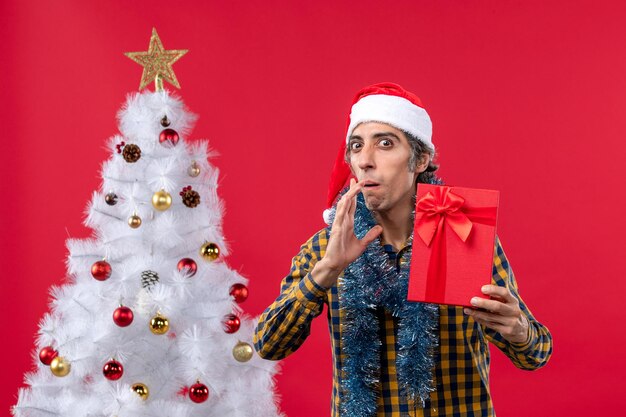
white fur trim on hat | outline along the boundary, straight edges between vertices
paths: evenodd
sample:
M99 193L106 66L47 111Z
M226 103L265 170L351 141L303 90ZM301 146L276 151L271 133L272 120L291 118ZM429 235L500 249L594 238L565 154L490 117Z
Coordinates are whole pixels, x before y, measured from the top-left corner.
M366 122L374 122L385 123L403 131L407 132L416 137L426 144L434 154L435 148L431 140L432 134L432 122L426 110L401 97L389 95L369 95L364 97L352 106L350 117L350 123L347 131L346 142L347 143L354 129L360 124Z

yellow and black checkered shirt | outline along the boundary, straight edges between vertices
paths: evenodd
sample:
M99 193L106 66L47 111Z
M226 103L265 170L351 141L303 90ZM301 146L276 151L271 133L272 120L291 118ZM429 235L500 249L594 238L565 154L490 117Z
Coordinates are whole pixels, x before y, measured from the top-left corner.
M496 239L493 268L493 283L508 288L519 301L521 310L530 323L527 343L519 344L508 342L499 334L478 324L470 317L464 314L462 307L441 305L439 323L439 346L436 351L434 377L436 386L424 408L411 404L399 394L395 360L398 349L396 341L399 320L386 311L379 308L380 337L382 342L381 357L381 379L377 415L386 417L417 416L494 416L489 386L489 369L490 359L487 341L491 342L507 355L518 368L529 370L537 369L546 364L552 352L552 338L547 328L535 320L519 295L516 282L500 243ZM324 256L328 238L328 229L323 229L302 245L299 254L293 258L290 274L281 282L281 295L261 315L254 337L254 343L257 351L264 358L276 360L284 358L297 350L309 334L312 320L322 313L324 303L328 305L328 317L333 355L332 417L340 417L342 362L344 358L341 335L343 318L338 294L341 290L336 284L327 290L315 283L310 273L315 263ZM385 248L392 262L402 262L403 250L396 252L388 244Z

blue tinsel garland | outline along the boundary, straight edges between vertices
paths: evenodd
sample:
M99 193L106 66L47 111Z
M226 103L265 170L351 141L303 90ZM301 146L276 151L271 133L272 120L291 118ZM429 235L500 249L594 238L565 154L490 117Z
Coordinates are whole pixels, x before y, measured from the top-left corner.
M399 350L396 360L396 366L400 391L409 401L423 406L433 388L433 382L434 350L438 342L437 328L438 324L438 305L407 302L409 262L405 263L398 271L385 252L377 238L361 256L346 268L339 284L340 309L344 311L345 320L342 333L343 350L344 354L342 387L344 392L341 409L342 415L365 417L376 415L380 378L380 367L381 341L379 335L379 321L376 311L381 306L399 319L397 341ZM355 235L360 239L377 223L365 205L363 196L358 194L354 223ZM330 221L335 221L333 209Z

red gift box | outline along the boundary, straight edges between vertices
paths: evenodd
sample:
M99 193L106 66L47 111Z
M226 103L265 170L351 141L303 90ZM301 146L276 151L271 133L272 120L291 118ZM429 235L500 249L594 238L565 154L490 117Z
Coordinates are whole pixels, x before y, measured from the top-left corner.
M411 262L408 291L408 300L440 304L470 306L470 299L474 297L489 298L480 292L482 286L491 283L499 192L495 190L487 190L422 184L418 184Z

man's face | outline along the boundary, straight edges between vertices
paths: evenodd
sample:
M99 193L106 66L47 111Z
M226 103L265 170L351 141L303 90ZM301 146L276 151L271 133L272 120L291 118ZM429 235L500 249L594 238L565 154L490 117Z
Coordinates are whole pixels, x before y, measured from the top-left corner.
M364 181L363 193L367 207L372 211L384 212L402 204L412 205L415 193L415 182L418 174L426 169L423 163L419 163L415 171L409 171L408 164L412 151L405 134L401 131L387 124L372 122L367 122L359 125L355 128L349 140L348 144L350 165L353 173L359 181Z

